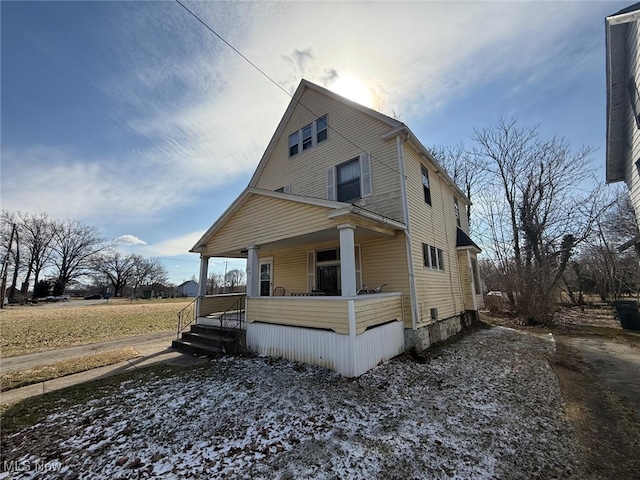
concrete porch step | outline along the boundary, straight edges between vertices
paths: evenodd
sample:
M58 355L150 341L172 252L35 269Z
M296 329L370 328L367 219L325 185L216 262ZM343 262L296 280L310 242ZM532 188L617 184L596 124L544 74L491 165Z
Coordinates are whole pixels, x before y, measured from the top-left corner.
M172 348L180 352L184 353L214 357L224 354L221 348L213 345L194 342L184 340L180 339L181 340L172 340Z
M190 326L190 331L182 332L181 338L172 342L172 347L181 352L215 357L224 354L235 354L239 352L244 344L244 331L222 328L218 326L211 326L194 324Z

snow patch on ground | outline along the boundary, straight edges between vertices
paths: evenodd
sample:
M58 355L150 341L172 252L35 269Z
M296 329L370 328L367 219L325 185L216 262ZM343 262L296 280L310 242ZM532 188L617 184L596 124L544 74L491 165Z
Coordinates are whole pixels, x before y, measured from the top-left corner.
M441 349L425 363L417 363L406 355L385 363L357 379L346 379L325 369L268 358L229 358L167 377L142 376L122 383L117 393L97 394L94 400L51 414L45 421L5 439L3 443L3 461L58 462L61 468L47 473L46 478L126 479L131 478L333 479L338 478L477 478L581 478L576 463L576 442L565 418L558 383L544 356L552 354L556 345L550 340L502 328L480 329ZM18 471L10 478L43 478L37 471Z

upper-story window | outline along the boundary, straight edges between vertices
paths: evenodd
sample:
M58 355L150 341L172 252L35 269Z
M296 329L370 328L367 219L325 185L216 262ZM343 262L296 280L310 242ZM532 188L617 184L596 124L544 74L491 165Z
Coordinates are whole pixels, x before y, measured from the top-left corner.
M317 138L317 142L320 143L328 138L328 133L327 116L325 115L317 120L316 122Z
M363 154L339 165L330 167L327 171L327 199L347 202L370 196L372 195L371 162L369 154Z
M299 152L299 132L295 132L289 136L289 156L293 156Z
M360 179L360 169L359 158L357 157L336 167L336 178L337 200L343 202L356 199L361 198Z
M461 227L460 212L459 204L458 201L457 197L454 196L454 208L457 225L459 227Z
M314 146L328 138L328 131L327 116L325 115L316 120L312 123L293 133L288 137L289 155L290 157L295 155Z
M640 130L640 110L639 106L640 100L640 94L634 77L630 77L627 87L628 94L635 120L636 125Z
M302 149L305 150L311 147L313 143L312 138L312 124L310 124L302 128Z
M424 193L424 198L426 203L430 205L432 204L431 200L430 185L428 172L427 168L423 165L421 165L421 174Z

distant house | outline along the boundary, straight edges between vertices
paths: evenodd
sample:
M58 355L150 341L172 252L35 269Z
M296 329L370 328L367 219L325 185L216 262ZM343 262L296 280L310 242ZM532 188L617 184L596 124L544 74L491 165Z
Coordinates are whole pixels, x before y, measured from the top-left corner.
M209 258L219 257L247 258L246 345L250 351L328 367L346 376L357 376L412 347L422 350L458 332L476 318L478 309L483 305L476 257L480 250L470 238L465 210L471 202L404 123L358 104L305 80L301 81L248 186L191 250L201 256L200 282L206 282ZM225 296L205 296L202 291L197 320L204 323Z
M195 297L198 295L199 287L198 283L192 280L184 282L177 287L177 296Z
M607 127L606 140L606 183L625 181L629 189L638 224L640 224L640 66L639 58L640 52L640 32L638 25L640 18L640 2L605 18L606 34L607 113L606 123ZM620 248L634 247L640 257L640 235L637 235Z

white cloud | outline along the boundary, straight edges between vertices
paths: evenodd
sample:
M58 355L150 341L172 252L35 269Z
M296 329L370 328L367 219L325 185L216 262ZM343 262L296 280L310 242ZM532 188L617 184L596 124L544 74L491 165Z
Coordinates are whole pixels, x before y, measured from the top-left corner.
M187 255L192 256L194 260L198 260L198 256L189 252L189 251L205 233L204 229L175 237L167 238L157 242L153 242L136 250L143 255L150 257L175 257L183 255Z
M118 245L147 245L146 242L133 235L126 234L118 237L113 241L113 244Z
M3 209L39 212L98 223L106 217L129 223L155 220L253 171L290 99L176 4L164 2L142 3L122 3L122 17L112 19L100 33L106 59L97 85L106 96L112 110L105 112L117 125L118 149L98 151L91 156L75 152L71 146L61 149L44 145L3 150ZM589 15L590 4L509 2L453 3L428 2L332 3L270 3L214 2L187 5L290 93L303 77L329 87L341 76L350 75L370 85L382 112L397 112L409 125L456 98L498 78L512 78L512 93L528 82L547 82L563 67L564 76L580 73L567 68L565 44L572 42L571 29ZM150 251L165 252L161 245L147 245ZM197 241L193 238L184 244L184 253Z

